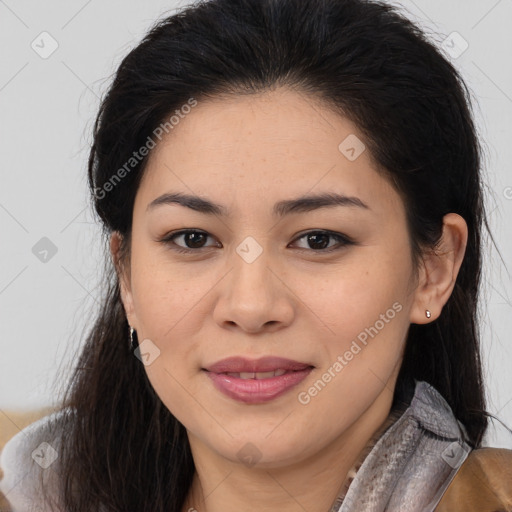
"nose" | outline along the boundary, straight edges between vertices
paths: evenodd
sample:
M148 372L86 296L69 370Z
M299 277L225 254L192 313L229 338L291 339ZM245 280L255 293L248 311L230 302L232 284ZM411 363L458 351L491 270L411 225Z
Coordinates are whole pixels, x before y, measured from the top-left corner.
M294 295L286 282L287 278L286 274L276 262L269 261L268 251L264 251L253 261L245 259L235 252L232 258L232 269L219 284L219 295L214 310L214 319L222 328L240 329L247 333L274 332L291 324L296 310Z

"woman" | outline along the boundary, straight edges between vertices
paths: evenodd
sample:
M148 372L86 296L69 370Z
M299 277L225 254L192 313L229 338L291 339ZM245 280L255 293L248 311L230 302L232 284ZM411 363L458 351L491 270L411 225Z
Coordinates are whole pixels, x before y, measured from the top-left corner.
M480 150L470 110L469 92L455 69L412 23L387 4L357 0L215 0L199 3L159 22L122 62L97 118L89 161L89 182L94 206L104 226L112 260L103 307L89 335L59 412L32 425L23 440L11 441L1 460L9 482L13 482L15 459L27 458L30 478L7 496L15 510L24 499L35 500L42 510L97 511L229 511L233 510L396 511L468 510L479 499L478 511L504 509L511 504L510 451L480 450L487 426L476 314L481 262L481 230L485 220L480 173ZM470 505L459 497L471 489Z

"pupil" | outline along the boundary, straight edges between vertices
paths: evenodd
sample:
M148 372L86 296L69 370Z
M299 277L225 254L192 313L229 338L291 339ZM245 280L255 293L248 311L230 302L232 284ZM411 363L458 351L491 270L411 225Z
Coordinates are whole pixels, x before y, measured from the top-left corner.
M308 241L309 243L313 242L313 246L319 243L317 238L323 238L325 242L326 238L328 240L329 235L323 234L312 234L308 236ZM326 247L328 245L328 241L327 240L327 244L322 244L320 241L320 245L322 245L322 247L313 247L314 248L318 249L322 249Z
M194 237L201 237L205 235L201 233L190 233L186 235L186 241L188 246L191 241L193 248L202 246L201 245L201 244L194 245L194 243L197 243L197 241L194 241Z

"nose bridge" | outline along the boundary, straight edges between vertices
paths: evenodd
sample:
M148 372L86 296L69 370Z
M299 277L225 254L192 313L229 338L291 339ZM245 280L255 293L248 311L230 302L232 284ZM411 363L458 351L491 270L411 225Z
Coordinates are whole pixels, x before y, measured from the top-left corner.
M254 237L248 236L236 246L230 264L231 270L229 278L217 304L215 314L217 322L222 323L236 324L245 330L255 332L266 325L272 325L281 326L290 322L293 314L293 307L286 295L286 289L274 274L278 273L274 267L276 266L272 261L270 249L257 241Z
M269 292L268 286L271 284L269 278L271 273L268 267L272 264L269 257L270 251L268 245L264 246L263 242L260 238L260 242L252 236L247 236L236 246L233 258L234 271L232 286L236 287L238 293L246 294L247 293L254 295L263 292L263 295L268 296Z

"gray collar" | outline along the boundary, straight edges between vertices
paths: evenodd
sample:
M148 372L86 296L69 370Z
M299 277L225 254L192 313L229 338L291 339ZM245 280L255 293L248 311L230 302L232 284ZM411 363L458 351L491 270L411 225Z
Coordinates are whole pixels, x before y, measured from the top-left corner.
M455 417L450 407L441 395L430 385L423 381L416 381L413 396L409 405L402 415L383 434L365 459L351 484L341 505L334 504L330 512L392 512L396 511L419 512L433 512L456 473L471 451L471 447L464 440L465 428Z

